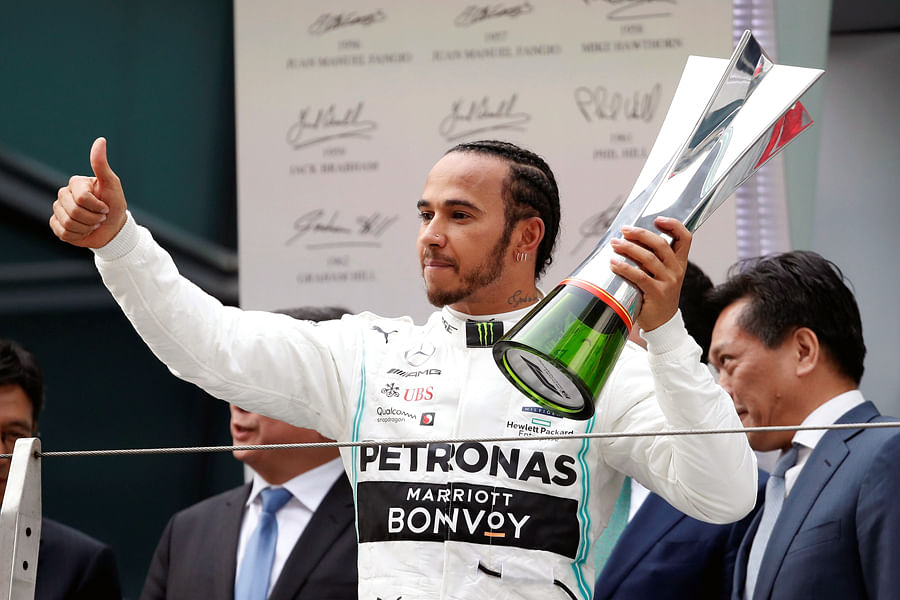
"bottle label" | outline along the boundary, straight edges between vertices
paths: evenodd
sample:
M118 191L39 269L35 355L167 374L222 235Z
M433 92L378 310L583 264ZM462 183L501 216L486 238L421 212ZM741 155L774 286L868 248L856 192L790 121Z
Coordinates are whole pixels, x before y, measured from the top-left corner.
M560 285L573 285L590 293L602 301L615 311L618 316L623 320L629 332L633 329L633 320L627 309L613 296L602 288L586 280L569 277L560 282Z

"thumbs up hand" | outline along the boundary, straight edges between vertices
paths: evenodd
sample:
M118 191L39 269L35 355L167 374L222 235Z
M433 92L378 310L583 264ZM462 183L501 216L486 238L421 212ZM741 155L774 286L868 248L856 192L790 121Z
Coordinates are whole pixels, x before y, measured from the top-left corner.
M59 189L57 199L53 205L53 212L49 224L55 235L61 240L80 247L99 248L104 246L112 240L125 224L127 206L120 180L108 164L105 138L100 137L93 143L90 154L90 163L94 173L94 177L80 176L71 177L67 186Z

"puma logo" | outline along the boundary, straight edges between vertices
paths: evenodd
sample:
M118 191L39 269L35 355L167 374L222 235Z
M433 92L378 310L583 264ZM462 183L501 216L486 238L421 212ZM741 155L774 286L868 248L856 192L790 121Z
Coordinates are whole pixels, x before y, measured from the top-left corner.
M385 343L387 344L389 340L389 336L392 334L397 333L398 330L395 330L387 332L382 329L378 326L377 325L372 327L372 329L377 331L384 335L385 339Z

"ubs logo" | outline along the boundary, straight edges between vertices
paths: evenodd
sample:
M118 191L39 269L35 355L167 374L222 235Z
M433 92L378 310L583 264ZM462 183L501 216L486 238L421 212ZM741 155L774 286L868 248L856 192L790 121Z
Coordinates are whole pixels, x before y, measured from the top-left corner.
M418 346L410 349L404 355L405 359L409 365L416 367L420 366L430 359L435 352L435 346L426 340L423 340Z
M426 386L428 387L409 388L405 389L403 395L403 399L408 402L425 400L429 400L433 398L433 386Z

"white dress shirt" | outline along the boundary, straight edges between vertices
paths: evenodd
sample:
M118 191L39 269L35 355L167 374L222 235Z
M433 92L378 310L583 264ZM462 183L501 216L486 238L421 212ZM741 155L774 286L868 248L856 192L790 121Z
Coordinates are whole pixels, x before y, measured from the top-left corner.
M266 487L285 487L292 493L292 497L276 515L278 534L268 594L270 594L287 559L315 511L339 476L344 473L343 465L338 457L326 463L299 475L279 486L272 486L255 473L250 494L247 501L240 532L237 555L235 582L250 538L257 525L262 509L262 500L259 493Z
M631 493L628 520L629 524L639 509L650 493L648 489L631 477Z
M813 426L832 425L847 412L866 401L859 390L853 390L837 396L819 406L804 419L800 426ZM792 442L799 445L797 463L785 472L785 488L786 496L790 494L791 489L813 450L827 431L823 430L806 430L795 432Z

